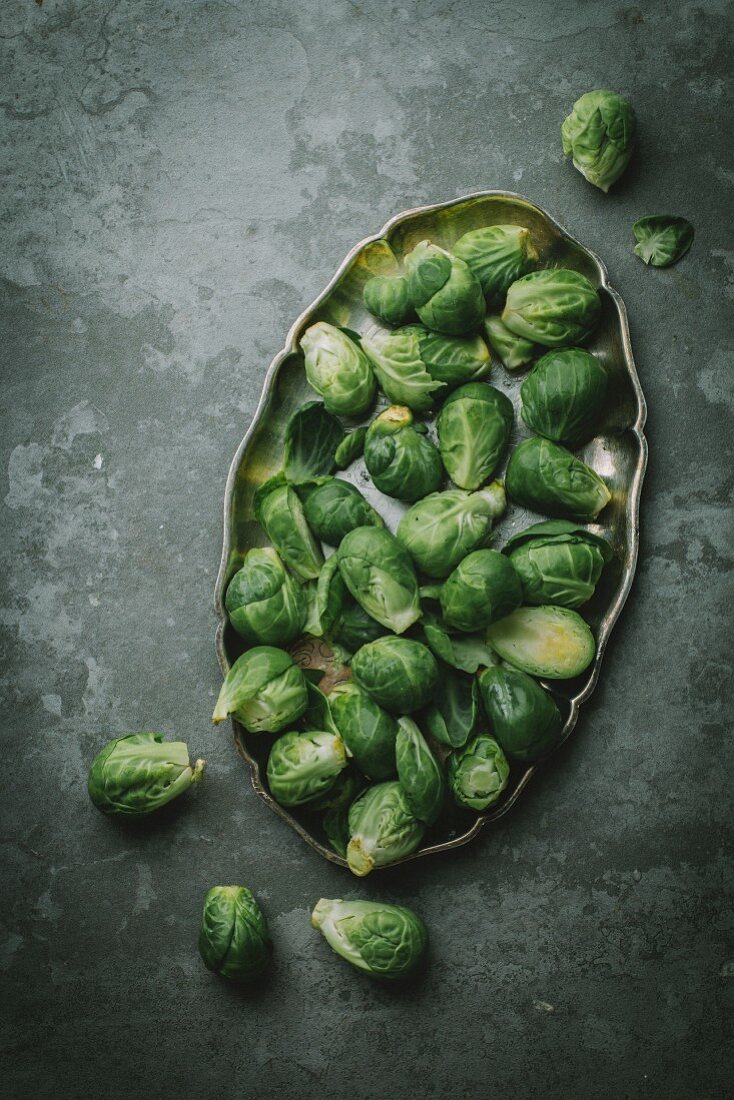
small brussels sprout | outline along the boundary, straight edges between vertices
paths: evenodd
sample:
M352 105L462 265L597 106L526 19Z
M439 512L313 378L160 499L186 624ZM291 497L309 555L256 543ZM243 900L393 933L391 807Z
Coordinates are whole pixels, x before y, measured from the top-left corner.
M202 779L205 765L203 759L190 764L187 745L183 742L164 741L163 734L152 732L140 732L113 739L97 754L92 763L88 779L88 793L96 808L107 815L145 815L165 805Z
M405 406L392 406L380 414L371 424L366 435L364 454L365 464L375 485L381 492L400 500L411 502L437 490L444 476L440 455L432 442L414 427L412 411Z
M335 462L338 469L343 470L347 468L355 461L362 456L367 429L367 426L362 426L347 434L337 448L335 454Z
M309 584L307 615L303 631L314 637L323 637L338 628L347 596L347 589L339 570L336 556L332 555L323 565L317 582Z
M532 244L529 231L523 227L515 225L493 225L466 232L454 245L453 254L466 262L478 279L489 305L500 304L511 284L531 269L538 260L538 255Z
M551 679L568 679L583 673L595 658L596 646L591 630L577 612L562 607L542 606L538 607L522 607L489 627L487 636L490 644L499 656L513 666L534 676Z
M496 740L486 735L479 735L462 748L451 753L447 762L449 787L457 804L463 808L483 812L498 800L507 786L510 768L502 749Z
M592 184L606 193L622 174L627 166L632 155L636 125L634 110L629 102L619 94L604 90L598 90L585 93L574 104L571 112L561 126L563 154L572 156L574 166Z
M404 978L418 967L425 953L427 942L427 931L421 919L411 909L377 901L353 901L322 899L316 904L311 917L312 926L320 931L333 951L356 968L378 979L394 980Z
M446 664L439 666L441 690L437 693L435 701L422 715L426 730L437 740L453 748L461 747L472 737L478 733L482 720L482 710L477 678L462 673Z
M370 361L360 345L340 329L326 322L320 321L308 328L301 339L307 380L314 390L321 396L328 411L334 414L350 417L360 417L369 410L375 398L376 383Z
M667 267L677 262L688 252L694 240L694 228L685 218L668 215L651 215L638 220L633 226L633 232L637 243L634 248L634 254L647 264L658 267Z
M408 280L403 274L395 276L376 276L368 280L364 288L363 297L366 308L374 315L389 324L397 325L404 324L412 314L413 308L409 293Z
M208 969L230 980L246 983L261 974L268 964L272 954L272 943L265 918L251 891L242 886L217 886L210 889L205 897L198 946L203 962Z
M316 579L324 562L321 549L307 524L301 502L294 488L286 482L283 475L277 475L259 487L254 496L254 516L262 526L279 555L296 575L303 580Z
M328 696L333 718L344 742L361 772L370 779L379 781L391 778L396 774L395 747L398 728L396 720L381 707L353 681L336 684Z
M437 658L455 669L472 674L480 668L495 663L497 658L487 643L484 633L470 634L452 634L441 616L424 610L421 622L426 643Z
M462 489L475 490L490 478L503 455L509 442L514 416L512 403L505 395L490 385L481 383L468 383L454 391L445 402L438 415L436 423L440 454L445 468L453 482Z
M242 567L234 574L227 588L225 605L232 627L249 643L281 646L288 645L300 635L304 627L307 610L307 598L304 588L293 580L285 569L276 551L271 548L252 548L245 556Z
M486 318L484 325L487 342L507 370L515 370L529 364L538 353L538 346L529 340L515 334L504 324L499 315L494 315Z
M572 446L580 445L595 434L595 428L606 397L607 385L607 372L594 356L579 347L548 351L540 358L521 386L522 418L535 434Z
M339 774L347 765L346 751L342 738L328 731L287 732L275 741L270 752L267 765L267 777L271 795L281 806L294 807L313 802L332 788Z
M478 679L480 691L496 738L506 754L521 761L531 762L545 755L557 742L561 732L562 720L558 707L550 694L529 675L517 669L496 666L483 670Z
M522 604L522 585L509 559L496 550L481 549L468 554L446 580L440 591L440 600L443 617L448 627L471 633L484 629L491 623L506 616Z
M445 793L445 783L443 769L431 750L419 728L413 720L404 717L399 719L395 751L396 764L399 781L414 815L427 826L435 823L442 809Z
M504 512L506 501L503 483L496 481L483 489L471 494L457 489L431 494L412 506L401 519L397 531L397 538L407 550L419 570L431 577L445 578L468 553L484 544L491 534L493 521Z
M422 323L434 331L451 335L459 335L475 330L484 318L486 308L481 283L464 261L428 241L422 241L405 258L405 270L407 275L409 293L414 307Z
M523 602L532 605L555 605L575 609L587 602L592 596L604 566L613 556L612 548L606 540L569 521L551 520L531 526L510 539L502 551L509 556L523 586Z
M301 499L305 516L309 526L318 539L330 546L337 547L345 535L357 527L370 526L383 527L385 522L354 485L340 478L324 477L304 482L296 488Z
M346 857L350 870L359 877L364 877L377 867L388 865L414 852L419 847L426 827L413 815L402 787L398 781L388 781L370 787L360 795L350 808L349 821L350 838Z
M280 649L261 645L244 653L232 665L222 685L212 718L215 725L232 715L250 732L279 732L299 719L308 705L307 685L303 673L288 653Z
M338 420L319 402L311 402L302 406L291 415L286 427L284 449L284 470L287 480L295 483L329 474L334 470L336 451L345 438L345 432Z
M400 634L407 630L421 615L417 580L410 556L398 540L384 528L362 527L350 532L342 541L337 551L339 570L352 596L368 614L386 628Z
M409 639L392 636L386 636L364 646L355 654L352 663L352 670L355 681L365 691L382 707L395 714L407 714L419 709L431 702L438 686L438 667L431 651L422 643Z
M597 291L586 277L578 272L566 269L545 269L531 273L518 280L509 288L501 320L514 334L548 347L568 346L583 343L595 326L601 313L601 302Z
M338 626L334 635L334 641L350 654L356 652L361 646L389 633L388 629L371 616L357 602L351 602L343 608Z
M506 490L511 499L526 508L557 517L589 521L595 519L611 499L611 492L600 476L566 449L551 441L538 437L531 437L517 446L511 454L505 477Z

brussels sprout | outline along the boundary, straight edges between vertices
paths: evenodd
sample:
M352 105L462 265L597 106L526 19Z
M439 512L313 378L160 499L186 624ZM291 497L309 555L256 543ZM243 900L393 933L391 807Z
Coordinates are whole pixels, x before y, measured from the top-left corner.
M303 628L305 633L315 637L321 637L338 628L347 594L346 587L338 567L337 555L332 555L323 566L317 582L309 584L307 617Z
M463 808L483 812L498 800L507 785L510 767L500 745L492 738L486 735L479 735L462 748L451 753L447 762L449 787L457 804Z
M584 341L598 322L601 310L601 302L597 291L585 276L575 271L566 269L547 269L533 272L516 281L509 289L501 320L515 334L539 344L551 347L574 345Z
M422 241L405 258L405 270L407 275L409 293L414 307L422 323L434 331L451 335L460 335L476 329L484 317L486 308L481 284L464 260L460 259L429 241Z
M273 647L260 646L247 651L234 662L222 685L212 718L215 725L232 715L250 732L278 732L299 719L309 705L305 676L287 652Z
M423 721L428 732L437 740L453 748L461 747L473 736L477 734L482 720L482 711L478 684L476 678L465 675L448 665L439 666L441 690L437 694L435 701L423 714Z
M379 781L391 778L396 774L395 745L398 727L395 719L378 705L374 700L353 681L347 681L336 685L329 695L329 699L332 715L340 734L360 771L371 780Z
M363 645L375 640L389 633L388 629L371 616L357 602L350 603L343 608L338 626L334 636L335 642L352 655Z
M297 409L290 418L286 426L284 450L284 472L289 481L296 482L329 474L334 470L336 451L345 438L345 432L338 420L319 402L310 402Z
M337 551L340 572L351 594L367 613L388 629L400 635L419 618L421 613L417 580L410 556L398 540L384 528L362 527L350 532L342 541Z
M230 980L246 982L258 976L268 966L273 948L265 917L250 890L241 886L217 886L209 889L204 901L202 922L198 945L203 962L208 969Z
M478 681L480 690L495 736L505 753L521 761L531 762L546 754L557 742L562 728L561 714L551 695L526 673L516 669L496 666L483 670Z
M340 478L324 477L304 482L296 488L303 505L304 513L309 526L318 539L330 546L337 547L345 535L356 527L369 526L383 527L384 521L354 485Z
M322 934L333 951L358 969L376 978L390 980L401 979L415 970L423 958L427 944L427 932L422 920L408 908L377 901L356 901L330 900L321 898L312 912L311 922Z
M507 501L502 482L496 481L483 489L471 494L461 490L452 490L431 494L415 504L405 513L397 529L397 538L408 551L419 570L431 577L446 577L468 553L485 543L490 536L493 520L503 513Z
M487 342L507 370L515 370L529 364L537 354L539 350L536 344L510 331L497 314L486 318L484 325Z
M522 589L520 581L509 559L496 550L481 549L468 554L446 580L440 592L440 603L445 622L451 628L471 633L486 628L489 624L505 617L522 603Z
M521 386L522 419L538 435L573 446L580 444L592 436L600 413L603 407L607 389L607 373L597 359L587 351L579 348L568 348L548 352L540 358Z
M596 649L594 638L587 624L575 611L559 607L541 606L537 607L522 607L490 627L487 635L489 643L500 657L515 667L535 676L551 679L568 679L581 674L593 661Z
M591 183L606 193L624 171L632 155L636 125L634 110L625 98L611 91L599 90L584 94L574 103L571 113L564 121L561 127L563 154L572 156L574 166Z
M438 667L431 651L422 643L405 638L386 636L364 646L355 655L352 662L352 670L355 682L381 706L394 713L406 714L419 709L431 701L438 686Z
M324 562L321 549L308 526L300 500L294 488L287 483L282 475L277 475L259 487L255 494L254 503L255 517L263 528L279 554L295 574L303 580L316 579Z
M241 568L234 574L227 588L225 606L232 626L249 644L287 645L296 639L303 630L307 611L307 599L304 589L288 575L275 549L270 548L255 548L247 551Z
M332 788L339 774L348 762L342 738L328 731L309 731L304 733L292 732L285 733L275 741L270 752L267 765L267 777L271 795L281 806L292 807L312 802Z
M594 520L611 499L611 493L601 477L564 447L539 437L532 437L519 444L511 454L505 477L505 484L508 495L517 503L525 507L548 515L580 520Z
M191 765L187 745L183 742L169 742L164 740L163 734L151 732L129 734L112 740L97 754L92 763L88 779L88 793L96 808L107 815L146 815L174 799L203 777L205 762L200 759Z
M528 229L514 225L493 225L466 232L454 245L453 254L466 262L481 283L482 290L490 305L501 303L510 285L531 269L538 259L538 254L533 246Z
M335 462L338 469L343 470L347 468L355 461L363 455L364 445L367 430L367 426L362 426L347 434L337 448L335 454Z
M450 336L426 330L417 326L419 330L419 339L421 359L431 377L451 387L474 381L479 381L488 375L491 369L491 361L489 351L481 336Z
M346 858L351 871L359 877L364 877L375 868L390 864L414 852L421 843L425 827L413 814L400 783L396 781L388 781L370 787L360 795L350 808L348 820L350 835Z
M437 658L456 669L472 674L482 667L495 663L497 659L493 652L486 642L484 634L452 634L444 621L440 616L424 610L421 622L426 643Z
M376 276L368 280L364 288L363 296L365 305L372 314L389 324L399 325L405 323L413 312L413 308L409 293L408 280L404 275L395 276Z
M321 320L307 329L301 340L307 380L314 390L321 396L328 411L337 415L356 417L364 415L372 405L376 391L376 383L370 361L360 345L343 331Z
M408 718L399 718L395 754L398 777L408 803L416 817L427 825L435 823L442 809L445 793L445 784L443 770L415 722Z
M469 383L457 389L447 399L438 415L436 423L441 459L452 481L462 489L474 490L489 479L503 455L509 441L514 416L512 403L504 394L486 383Z
M633 232L637 242L633 251L644 263L658 267L667 267L677 262L688 252L694 240L694 228L685 218L668 215L651 215L638 220L633 226Z
M551 520L531 526L510 539L502 551L508 554L523 586L523 603L535 605L554 605L577 609L591 598L604 566L614 556L611 547L606 540L569 521Z
M392 406L380 414L371 424L367 433L364 452L365 464L376 487L382 492L397 499L410 502L417 500L438 489L443 477L443 469L439 453L431 441L413 426L413 415L406 406Z

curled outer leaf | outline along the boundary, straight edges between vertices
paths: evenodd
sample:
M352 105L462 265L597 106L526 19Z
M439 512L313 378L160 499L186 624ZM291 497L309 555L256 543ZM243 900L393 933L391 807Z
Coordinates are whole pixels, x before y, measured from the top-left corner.
M427 825L433 824L437 819L443 806L445 793L445 781L442 767L429 747L419 728L413 720L404 717L399 719L395 750L398 778L410 806L415 816Z
M335 454L345 435L342 425L325 407L321 402L311 402L302 406L292 414L286 426L284 450L284 471L288 481L297 482L331 473L335 465Z
M292 571L303 581L317 578L323 564L323 553L307 523L301 502L296 491L281 473L270 479L257 489L254 499L255 517L262 526L276 550Z
M335 454L335 462L338 469L343 470L347 468L362 455L367 430L367 426L362 426L347 434L337 448Z
M647 264L658 267L667 267L677 262L688 252L694 240L694 228L685 218L668 215L651 215L638 220L633 226L633 232L637 242L633 252Z

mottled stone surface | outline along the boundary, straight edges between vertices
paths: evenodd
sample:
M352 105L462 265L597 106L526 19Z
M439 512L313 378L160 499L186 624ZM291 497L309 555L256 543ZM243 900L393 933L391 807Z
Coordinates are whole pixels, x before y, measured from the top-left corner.
M256 1097L266 1100L480 1097L718 1098L724 1094L734 992L734 945L731 938L731 796L732 312L730 28L726 3L445 0L115 0L4 0L0 20L3 179L0 262L3 285L0 500L3 739L1 964L5 998L3 1093L15 1097ZM512 814L471 848L358 883L318 858L256 798L226 730L208 722L220 678L214 654L212 592L219 557L223 487L230 458L250 421L265 369L292 321L324 285L347 250L398 210L493 186L518 190L544 206L603 259L629 307L634 347L649 406L650 465L644 492L640 573L576 736ZM143 828L113 824L92 811L84 787L89 760L108 736L139 727L179 734L210 761L204 786ZM316 898L347 893L413 903L432 930L432 962L424 982L405 992L377 987L334 958L307 921ZM244 994L219 982L201 966L195 946L202 895L211 884L244 881L263 899L277 945L273 969L261 988ZM640 152L622 182L606 198L562 160L558 126L577 94L600 85L630 94L640 115ZM632 220L661 209L691 217L698 233L690 256L670 271L647 270L632 254Z

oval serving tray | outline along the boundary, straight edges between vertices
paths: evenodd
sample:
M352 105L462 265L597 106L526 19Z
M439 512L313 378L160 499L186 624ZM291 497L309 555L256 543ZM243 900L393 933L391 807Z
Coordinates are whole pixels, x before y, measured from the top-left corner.
M584 273L599 290L603 308L600 323L587 347L601 360L610 377L610 395L599 435L576 452L607 480L613 498L591 529L609 538L615 552L583 614L595 634L598 649L592 666L577 680L546 682L565 716L560 745L575 729L581 704L590 696L598 679L606 644L628 594L634 573L638 549L638 507L648 453L643 428L647 410L633 359L624 302L609 284L603 261L575 240L541 208L514 193L492 190L397 214L379 233L362 241L348 254L324 291L290 328L285 347L272 359L254 418L232 461L225 492L223 549L215 596L217 617L216 650L223 676L246 646L229 625L223 604L226 586L249 548L267 543L252 513L253 494L259 485L282 468L285 426L293 410L316 396L307 384L298 345L305 328L321 319L368 335L383 327L363 306L362 292L365 281L373 275L394 273L403 256L426 237L447 249L466 231L492 224L521 224L529 229L542 266L569 267ZM513 765L504 800L484 815L451 810L426 834L422 847L399 863L466 844L510 809L540 766ZM314 814L287 811L272 799L263 780L272 734L250 735L234 720L235 746L250 768L253 787L268 805L325 858L346 868L346 862L328 846ZM319 639L306 639L291 649L299 664L325 670L324 689L350 673L334 663L328 646ZM406 506L376 491L360 460L341 475L354 482L380 512L393 532ZM516 414L511 446L530 434L518 416L520 384L528 369L510 373L495 361L488 380L512 399ZM510 535L543 518L511 503L495 530L493 545L500 548Z

